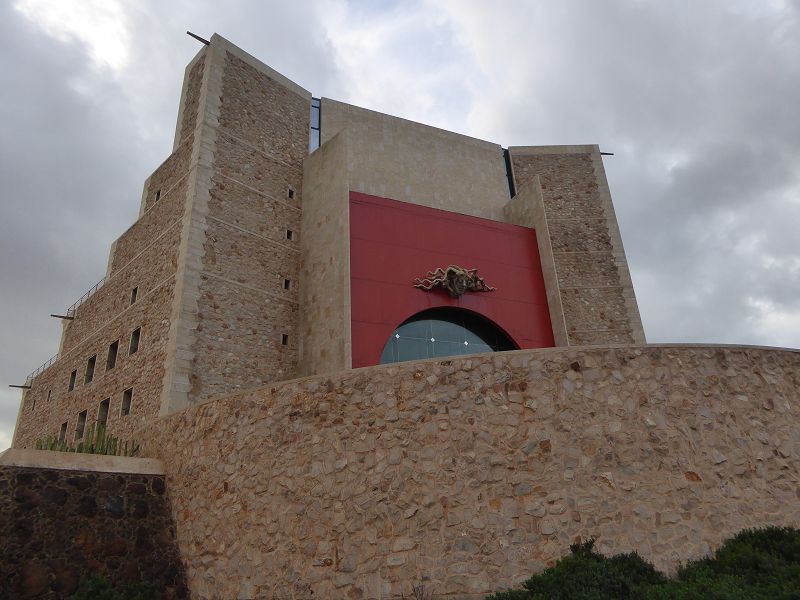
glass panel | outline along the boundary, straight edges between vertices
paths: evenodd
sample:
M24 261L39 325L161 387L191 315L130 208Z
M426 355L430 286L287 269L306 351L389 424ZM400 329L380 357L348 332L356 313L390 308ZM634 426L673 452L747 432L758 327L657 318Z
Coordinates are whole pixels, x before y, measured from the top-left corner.
M408 339L399 338L398 343L398 361L419 360L431 357L430 350L430 343L428 340Z
M431 332L431 322L428 320L421 320L407 323L398 328L397 332L400 336L400 339L408 339L408 338L424 340L428 340L432 337Z
M433 352L432 356L452 356L466 353L464 351L465 346L459 342L445 341L441 342L438 340L432 344L433 348Z
M463 342L465 339L465 332L468 332L462 325L442 320L430 320L431 330L431 335L436 341Z
M471 354L516 349L515 344L500 330L487 320L475 314L455 309L430 309L414 316L395 330L387 341L380 359L381 364L400 361Z
M465 349L464 354L474 354L488 352L493 351L492 347L488 345L480 343L470 343L469 345L463 346Z
M488 345L491 343L495 342L494 336L486 335L486 332L479 332L484 335L480 335L474 331L468 330L470 329L465 329L465 339L470 345L475 344L479 344Z

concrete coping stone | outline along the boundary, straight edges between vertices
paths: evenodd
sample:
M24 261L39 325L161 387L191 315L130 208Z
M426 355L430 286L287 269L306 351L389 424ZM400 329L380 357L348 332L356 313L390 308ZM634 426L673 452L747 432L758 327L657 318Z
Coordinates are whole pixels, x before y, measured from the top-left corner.
M164 475L165 471L161 460L150 458L126 457L54 451L10 448L0 454L0 466L28 467L80 471L150 475Z

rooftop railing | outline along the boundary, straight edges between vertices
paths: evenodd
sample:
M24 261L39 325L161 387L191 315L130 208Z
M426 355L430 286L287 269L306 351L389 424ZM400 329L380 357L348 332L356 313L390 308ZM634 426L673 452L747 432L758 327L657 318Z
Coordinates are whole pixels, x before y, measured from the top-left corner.
M81 305L100 289L107 279L104 277L93 286L86 292L74 303L66 310L66 316L70 318L74 318L76 310ZM59 358L59 354L56 354L27 376L25 385L28 386L32 383L34 379L55 362Z
M25 385L28 386L32 383L34 379L57 360L60 354L56 354L27 376Z
M76 311L78 307L91 297L105 282L106 278L105 277L99 281L74 303L67 309L66 316L70 317L74 317Z

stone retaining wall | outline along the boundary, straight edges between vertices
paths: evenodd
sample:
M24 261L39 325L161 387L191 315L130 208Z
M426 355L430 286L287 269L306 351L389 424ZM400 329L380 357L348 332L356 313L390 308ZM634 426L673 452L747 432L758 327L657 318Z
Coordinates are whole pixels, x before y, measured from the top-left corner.
M65 598L75 591L81 578L91 572L102 572L113 584L147 580L162 589L165 599L186 597L185 577L175 542L175 536L163 475L148 473L103 472L66 469L63 464L53 468L7 464L5 453L0 466L0 598L27 598L48 599ZM83 463L99 457L100 462L136 463L136 459L68 455L64 453L9 450L23 456L46 455L68 462L74 458Z
M316 597L388 598L410 593L411 583L425 577L438 594L460 597L516 584L568 552L568 544L594 536L603 553L637 550L663 570L705 553L742 528L772 524L800 526L800 406L798 402L800 352L744 347L630 347L532 350L388 365L307 378L209 401L163 419L141 433L145 456L164 457L179 545L187 570L189 587L194 598Z

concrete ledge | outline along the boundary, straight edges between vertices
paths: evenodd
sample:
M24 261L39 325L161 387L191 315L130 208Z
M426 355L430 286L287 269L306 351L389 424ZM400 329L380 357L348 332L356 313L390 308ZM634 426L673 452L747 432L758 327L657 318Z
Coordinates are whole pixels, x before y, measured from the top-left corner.
M509 146L508 149L511 155L534 155L557 154L590 154L597 150L599 153L599 146L592 144L584 145L558 145L536 146Z
M26 449L16 449L12 448L0 453L0 466L8 466L42 468L65 470L152 475L164 475L164 468L161 460L150 458L127 457Z

